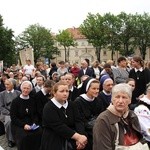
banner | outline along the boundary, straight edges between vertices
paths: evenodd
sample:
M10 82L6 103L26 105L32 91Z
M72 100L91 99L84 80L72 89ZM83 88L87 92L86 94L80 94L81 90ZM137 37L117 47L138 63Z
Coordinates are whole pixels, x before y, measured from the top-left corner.
M31 60L31 64L34 65L34 56L33 49L31 48L26 48L28 49L24 49L20 51L19 52L20 58L22 66L26 65L26 60Z
M3 73L3 60L1 60L0 63L0 74Z

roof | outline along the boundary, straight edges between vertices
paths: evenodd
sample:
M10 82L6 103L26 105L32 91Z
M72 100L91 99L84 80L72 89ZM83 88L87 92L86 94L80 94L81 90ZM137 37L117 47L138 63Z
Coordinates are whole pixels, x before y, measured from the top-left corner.
M75 27L71 28L67 28L68 31L72 34L74 39L85 39L86 37L82 34L81 33L79 29L80 28L76 28Z

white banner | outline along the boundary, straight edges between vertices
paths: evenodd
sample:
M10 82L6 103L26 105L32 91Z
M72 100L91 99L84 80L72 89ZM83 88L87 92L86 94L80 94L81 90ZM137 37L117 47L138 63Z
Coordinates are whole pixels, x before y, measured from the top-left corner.
M0 150L5 150L1 147L0 145Z
M0 75L3 71L3 60L1 60L0 63Z
M34 56L33 49L31 48L26 48L28 49L24 49L20 51L20 57L22 66L26 65L26 60L31 60L31 64L34 65Z

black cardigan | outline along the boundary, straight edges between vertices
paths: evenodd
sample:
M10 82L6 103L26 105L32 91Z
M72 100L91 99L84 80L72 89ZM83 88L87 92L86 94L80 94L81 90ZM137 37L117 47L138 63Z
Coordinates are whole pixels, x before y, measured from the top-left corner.
M43 133L41 146L41 150L58 150L62 149L63 143L64 143L66 139L71 140L75 147L76 147L75 143L76 142L70 139L74 134L76 132L83 134L85 134L84 129L84 127L80 117L77 109L75 105L70 101L68 102L68 106L66 110L67 117L66 119L65 115L62 110L57 107L52 101L49 101L45 106L43 110L43 125L44 129Z

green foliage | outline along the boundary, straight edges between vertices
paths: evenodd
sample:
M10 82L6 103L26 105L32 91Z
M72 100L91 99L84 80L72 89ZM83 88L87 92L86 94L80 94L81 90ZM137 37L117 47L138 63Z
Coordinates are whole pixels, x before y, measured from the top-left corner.
M120 53L125 56L131 56L129 55L133 54L133 43L134 31L135 33L133 18L134 20L134 15L128 14L124 13L126 12L122 12L117 16L120 20L120 30L119 35L120 33L119 40L120 38L122 49L121 47Z
M95 14L88 13L87 17L80 26L80 30L81 32L95 48L95 52L99 61L101 57L100 55L102 47L108 49L106 50L111 50L112 54L111 56L113 60L114 51L118 51L125 56L129 56L133 54L135 49L138 47L144 60L146 54L146 50L150 47L150 17L148 13L131 15L133 14L127 14L124 12L122 12L116 16L110 13L107 13L102 16L99 13ZM10 65L16 61L16 52L25 48L32 47L34 50L34 57L36 62L40 56L46 57L50 59L54 58L54 54L58 54L59 52L58 47L54 46L55 40L52 35L50 30L43 27L38 24L31 25L15 39L15 46L13 41L14 36L12 30L4 27L3 20L2 16L0 14L0 60L4 60L4 64ZM64 47L65 51L65 61L69 61L69 51L71 46L75 47L77 44L71 34L68 30L61 30L56 37L56 41L62 46Z
M121 49L121 42L119 36L120 36L119 34L120 30L119 32L121 26L120 21L118 17L112 14L108 13L107 13L103 16L104 18L104 24L106 28L106 33L105 33L107 37L107 48L111 50L111 58L113 61L113 57L114 51L118 50L117 51Z
M58 52L57 46L56 48L54 45L54 39L52 35L50 30L46 29L46 28L41 26L38 24L33 24L35 25L31 25L27 28L26 28L24 32L17 37L16 38L16 47L21 50L22 49L30 47L32 47L34 51L34 53L35 63L41 56L46 57L50 59L52 59L54 54L57 54Z
M16 54L14 42L13 37L14 37L13 32L12 30L4 27L3 24L3 20L1 14L0 16L0 60L3 60L4 64L5 65L9 66L13 63L16 63L16 57L15 53Z
M146 51L146 50L150 45L150 17L148 13L144 13L143 15L136 14L135 16L134 23L135 34L134 35L134 46L139 48L140 51L143 59L145 59Z
M101 48L106 46L107 44L106 38L107 40L106 33L107 29L105 25L104 24L104 18L99 14L94 15L94 14L89 13L86 20L83 21L83 24L80 25L80 30L83 35L87 38L89 43L93 43L92 44L96 49L97 60L101 61L100 60L100 56Z
M68 30L63 30L58 32L60 33L57 35L56 34L56 39L59 43L60 45L64 47L65 51L65 61L69 61L69 51L71 46L75 47L76 45L77 47L77 43L74 41L73 36Z
M106 48L106 47L112 51L112 60L113 58L113 52L117 50L121 54L125 56L129 56L133 54L135 48L139 48L142 56L144 60L146 54L146 50L150 45L150 18L149 14L145 13L142 15L134 14L136 15L128 14L124 13L126 12L121 12L120 14L116 16L112 14L108 13L106 13L103 17L99 14L94 15L94 14L89 13L87 17L80 26L81 33L88 39L88 42L93 44L93 45L96 49L97 59L100 60L100 52L101 48Z

